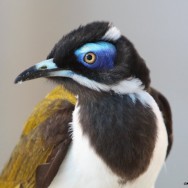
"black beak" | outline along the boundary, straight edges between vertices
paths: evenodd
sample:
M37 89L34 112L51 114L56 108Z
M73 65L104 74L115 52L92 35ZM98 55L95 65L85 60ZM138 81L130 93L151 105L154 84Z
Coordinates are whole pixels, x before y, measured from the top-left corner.
M17 77L15 80L15 83L20 83L25 81L34 79L42 77L50 77L51 75L50 73L58 71L59 69L53 61L53 59L49 59L44 61L43 61L31 67L24 71L19 75Z

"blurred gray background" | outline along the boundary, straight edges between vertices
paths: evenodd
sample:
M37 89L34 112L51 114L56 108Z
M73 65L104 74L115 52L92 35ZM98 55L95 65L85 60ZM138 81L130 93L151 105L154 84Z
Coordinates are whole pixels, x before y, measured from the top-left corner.
M58 0L51 1L47 0L34 0L30 1L21 0L17 1L7 0L0 0L0 106L0 169L2 169L3 165L8 159L13 148L18 140L22 130L24 123L34 107L54 86L52 83L48 83L45 79L39 79L25 83L21 85L14 85L13 82L16 76L22 71L32 65L46 58L54 44L58 41L60 37L81 24L85 24L95 20L108 20L113 22L121 31L125 35L133 42L141 55L145 59L147 64L151 71L152 85L163 93L169 100L172 108L173 116L175 141L169 158L158 179L156 188L177 188L186 187L183 182L188 181L188 126L186 117L188 117L187 104L188 106L188 80L187 76L188 66L188 0L144 0L140 1L132 0L119 1L107 0L97 0L93 1L87 0L68 1Z

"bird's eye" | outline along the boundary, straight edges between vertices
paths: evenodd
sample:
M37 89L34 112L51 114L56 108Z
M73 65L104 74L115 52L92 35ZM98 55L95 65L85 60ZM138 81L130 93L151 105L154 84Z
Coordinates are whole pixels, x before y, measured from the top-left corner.
M100 71L112 69L114 66L115 59L116 55L116 47L112 44L108 42L101 41L99 42L91 43L87 43L82 46L76 50L75 51L74 53L76 57L78 62L82 64L84 66L90 69L95 70L102 70Z
M96 59L96 55L92 52L88 52L90 53L86 53L84 57L84 61L89 64L93 64L94 63Z

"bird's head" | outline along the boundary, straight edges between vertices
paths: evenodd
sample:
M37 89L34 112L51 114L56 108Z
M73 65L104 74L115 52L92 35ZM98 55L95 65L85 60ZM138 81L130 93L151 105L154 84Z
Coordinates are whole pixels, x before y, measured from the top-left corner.
M133 92L138 89L148 89L150 82L149 71L144 62L135 49L133 45L126 37L122 36L119 30L111 24L107 22L94 22L83 26L82 26L63 37L54 47L48 56L47 59L27 69L16 78L15 83L21 82L41 77L47 77L61 84L62 84L75 93L79 92L81 88L85 90L104 92L126 93Z

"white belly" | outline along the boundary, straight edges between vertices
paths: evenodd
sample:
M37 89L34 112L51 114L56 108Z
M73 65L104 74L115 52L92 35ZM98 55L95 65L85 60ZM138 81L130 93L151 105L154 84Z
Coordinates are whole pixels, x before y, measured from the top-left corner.
M73 116L73 122L72 126L73 130L73 141L71 146L56 176L49 187L54 188L153 188L157 177L160 170L165 160L167 144L167 135L165 127L161 116L157 108L154 104L154 112L158 111L157 112L158 120L158 131L157 140L153 156L147 171L134 181L132 182L128 182L125 184L120 184L119 179L106 165L102 160L95 152L91 146L90 147L89 141L86 135L83 135L81 127L79 121L78 117L79 113L79 107L76 107Z

